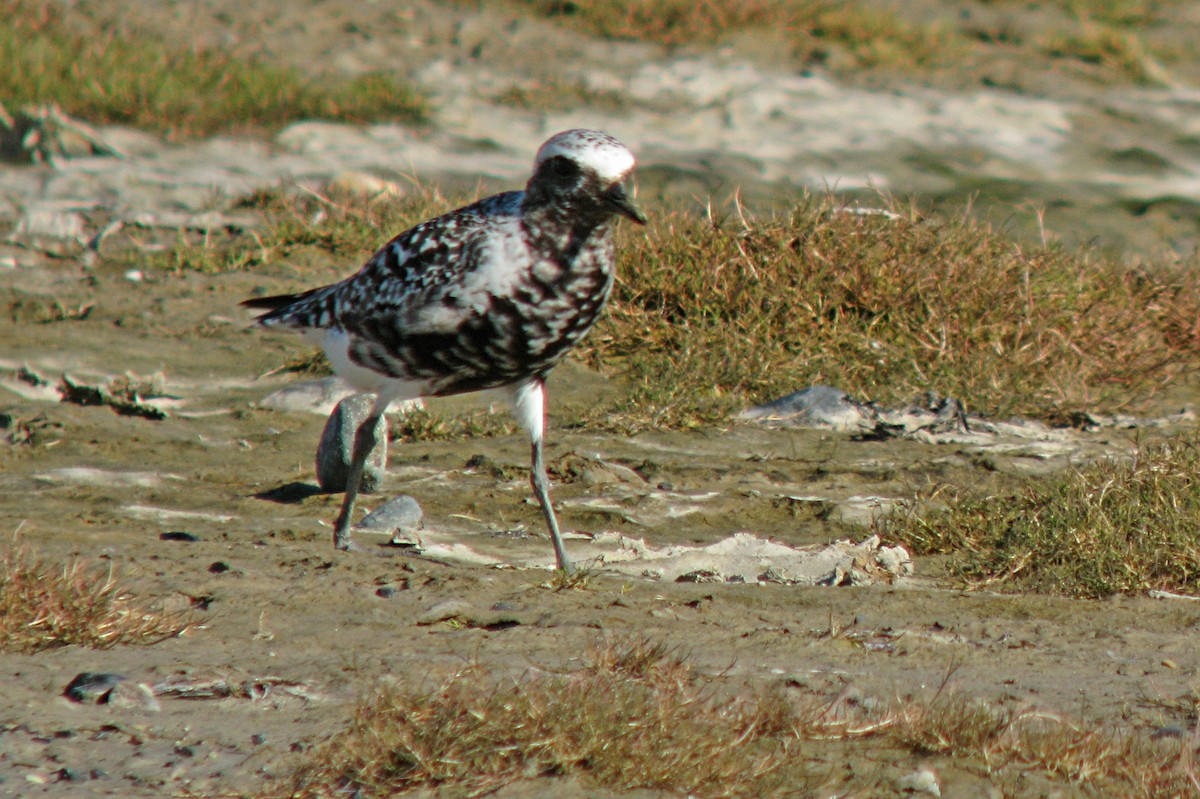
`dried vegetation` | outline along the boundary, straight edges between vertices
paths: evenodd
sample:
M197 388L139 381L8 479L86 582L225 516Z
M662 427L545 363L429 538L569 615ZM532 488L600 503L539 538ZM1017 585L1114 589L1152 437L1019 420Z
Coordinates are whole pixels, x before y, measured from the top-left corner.
M1197 787L1188 754L1190 744L1121 736L1030 708L1015 710L960 698L943 689L927 700L909 700L870 710L846 696L822 698L783 687L728 696L721 688L723 678L703 674L666 646L642 640L609 642L592 650L588 664L570 673L501 676L474 665L457 672L432 689L397 683L384 684L364 697L347 728L314 753L284 794L298 798L352 794L369 799L425 788L442 789L449 795L481 796L516 781L552 777L574 778L607 791L647 789L705 797L825 795L877 795L897 777L882 766L877 772L831 773L827 764L861 747L871 747L872 761L902 763L915 755L935 764L940 757L977 765L998 785L1031 774L1050 787L1084 783L1106 795L1141 797L1180 796Z
M77 559L64 563L51 563L39 557L26 545L14 541L0 547L0 650L30 652L71 645L105 648L121 644L150 644L182 634L192 625L185 614L163 612L146 606L119 582L111 569Z
M1066 0L1044 4L1037 28L1025 30L1007 21L1004 7L1018 4L996 0L982 19L966 8L959 13L898 14L893 4L864 1L845 3L810 0L618 0L500 0L505 4L593 35L609 38L648 41L672 47L711 45L750 32L779 38L788 50L779 54L803 65L818 64L848 75L866 69L912 72L960 68L963 61L976 56L1011 58L1046 58L1095 70L1094 78L1145 84L1169 83L1171 79L1161 62L1185 58L1170 35L1171 19L1179 0L1155 3L1100 0L1085 2Z
M305 78L297 70L237 59L213 50L181 49L147 34L112 29L97 35L77 31L57 4L19 0L0 0L0 86L0 100L13 109L29 104L56 103L68 114L99 124L122 124L159 131L174 136L202 136L248 128L276 128L298 120L318 118L358 121L392 119L413 123L425 119L426 101L417 92L386 74L368 74L354 79L334 78L318 81Z
M1128 459L1107 459L1061 474L1029 480L1012 493L982 498L951 498L942 510L894 519L887 523L887 535L921 554L952 554L952 573L972 584L1095 598L1119 593L1138 594L1151 589L1200 594L1200 544L1195 531L1200 528L1200 441L1190 435L1143 445Z

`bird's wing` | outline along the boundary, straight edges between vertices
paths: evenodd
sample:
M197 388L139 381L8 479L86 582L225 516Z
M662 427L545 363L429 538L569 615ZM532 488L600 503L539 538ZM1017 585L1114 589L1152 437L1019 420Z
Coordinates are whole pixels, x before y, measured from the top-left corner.
M273 309L258 320L263 324L297 328L339 328L368 339L385 324L390 330L389 338L405 328L438 328L450 324L450 318L438 320L442 309L450 310L465 279L473 271L493 234L517 228L522 192L508 192L485 199L414 226L389 241L370 258L358 273L340 282L298 294L247 300L245 306Z

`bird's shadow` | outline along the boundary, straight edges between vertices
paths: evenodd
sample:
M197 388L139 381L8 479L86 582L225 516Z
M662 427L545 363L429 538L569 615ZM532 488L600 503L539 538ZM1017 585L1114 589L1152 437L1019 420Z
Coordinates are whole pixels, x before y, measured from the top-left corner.
M325 492L317 485L297 481L291 482L254 494L254 498L281 504L298 504L311 497Z

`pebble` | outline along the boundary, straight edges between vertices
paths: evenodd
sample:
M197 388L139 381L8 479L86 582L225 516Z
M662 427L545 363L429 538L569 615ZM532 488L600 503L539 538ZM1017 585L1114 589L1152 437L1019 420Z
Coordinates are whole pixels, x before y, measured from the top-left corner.
M1187 737L1190 733L1185 727L1174 726L1157 727L1150 735L1151 740L1180 739Z
M330 416L321 437L316 456L317 480L322 489L327 492L345 491L356 433L359 426L368 416L374 401L372 395L352 395L339 402ZM386 468L388 426L386 417L381 417L376 428L377 443L368 458L364 467L360 490L365 493L376 492L381 482Z
M351 170L347 170L339 173L329 180L325 187L326 192L333 195L355 195L372 200L392 199L402 197L404 192L401 186L395 182L389 181L366 172Z
M84 672L75 676L64 690L64 695L75 702L97 702L118 685L128 679L125 675L103 672Z
M392 536L390 545L423 548L423 543L418 532L423 527L423 512L416 500L408 495L400 495L388 501L370 513L357 525L355 529L380 532Z
M144 683L135 683L123 682L114 687L105 695L103 702L111 707L123 709L134 709L149 712L161 712L161 706L150 687Z
M471 614L473 608L471 604L465 601L456 599L439 602L420 614L414 621L419 625L430 625Z
M926 793L939 798L941 793L937 775L931 770L927 768L922 768L896 779L895 786L898 791L916 793Z
M816 385L792 393L780 398L746 410L737 415L742 419L764 421L785 421L793 425L857 432L869 431L875 427L875 415L871 408L850 397L845 391L826 385Z
M160 534L160 540L166 541L183 542L197 542L201 540L200 537L192 533L184 531L168 531Z

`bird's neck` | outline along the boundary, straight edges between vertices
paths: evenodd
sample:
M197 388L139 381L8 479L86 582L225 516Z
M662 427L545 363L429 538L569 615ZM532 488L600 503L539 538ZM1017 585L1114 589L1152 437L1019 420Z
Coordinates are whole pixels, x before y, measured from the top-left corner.
M560 204L540 204L527 202L522 209L522 219L531 242L537 249L564 265L571 265L584 247L611 246L613 231L613 216L605 210L576 209Z

